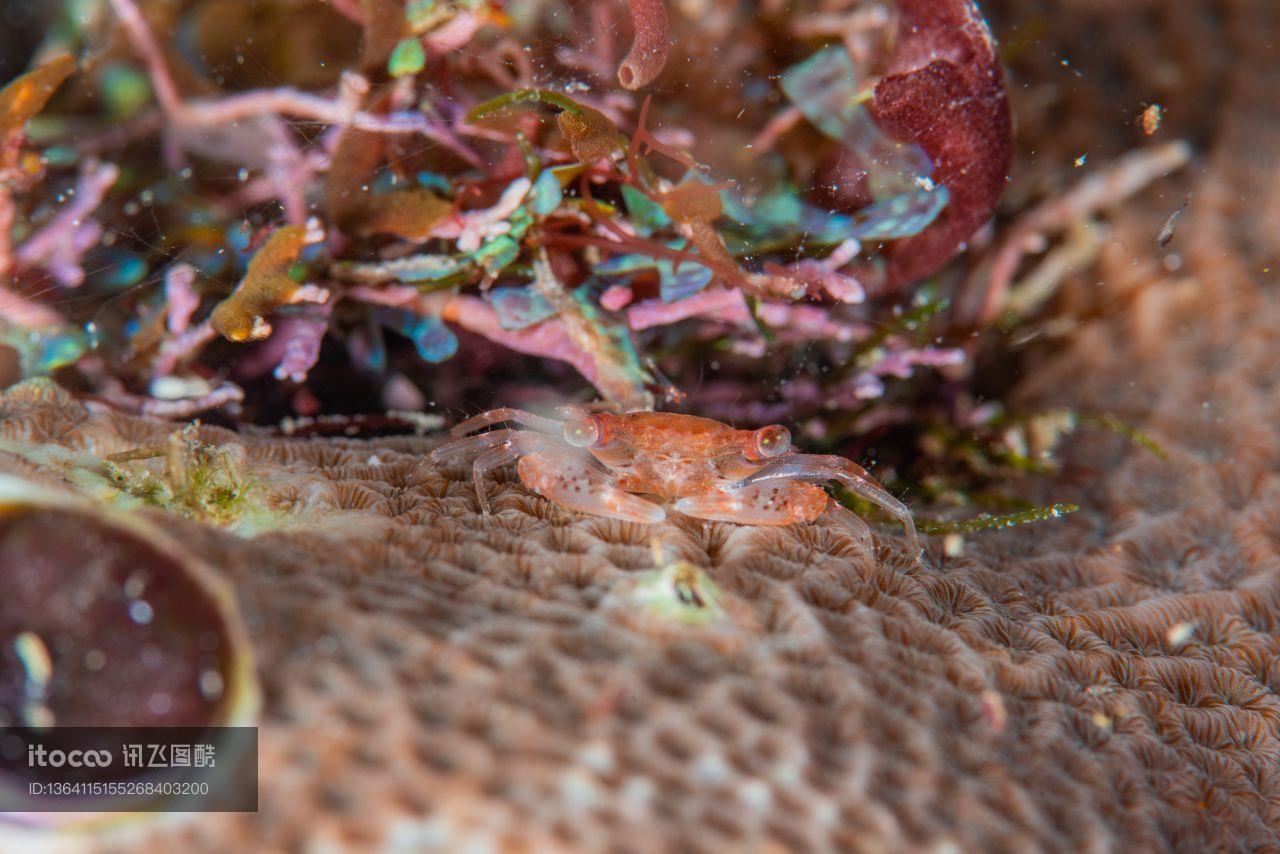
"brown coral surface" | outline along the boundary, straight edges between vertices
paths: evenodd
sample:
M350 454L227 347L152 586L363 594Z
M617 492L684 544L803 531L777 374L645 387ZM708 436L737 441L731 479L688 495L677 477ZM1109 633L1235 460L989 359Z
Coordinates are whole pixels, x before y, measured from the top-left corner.
M1045 6L1064 39L1142 32L1149 62L1084 100L1081 112L1123 112L1167 80L1155 72L1200 58L1207 72L1187 81L1186 111L1206 111L1198 173L1120 216L1097 269L1070 281L1063 300L1080 320L1071 335L1034 353L1017 402L1117 413L1158 441L1165 458L1103 432L1069 439L1061 478L1027 490L1032 500L1077 501L1083 510L1066 520L970 538L962 558L930 548L927 566L914 566L888 538L871 555L837 527L758 529L677 520L653 528L569 514L530 494L507 472L492 489L495 516L481 519L465 472L424 463L434 439L284 440L201 429L203 442L243 446L249 498L276 529L249 538L159 510L141 511L220 571L237 592L261 681L261 812L120 827L93 839L104 850L321 850L327 845L374 849L771 850L1276 850L1280 845L1280 347L1275 279L1280 128L1273 102L1276 61L1259 32L1277 32L1272 3L1162 4L1105 5L1107 19L1145 21L1145 29L1092 26L1105 4L1064 0ZM31 451L58 447L98 457L164 441L174 427L83 405L54 390L23 387L0 399L0 470L66 489L69 461ZM664 541L667 558L699 566L720 590L716 598L671 593L670 608L636 591L652 579L651 535ZM1033 132L1053 97L1084 97L1069 87L1023 93L1024 132ZM1155 237L1190 190L1194 200L1167 249ZM28 832L1 845L48 841Z

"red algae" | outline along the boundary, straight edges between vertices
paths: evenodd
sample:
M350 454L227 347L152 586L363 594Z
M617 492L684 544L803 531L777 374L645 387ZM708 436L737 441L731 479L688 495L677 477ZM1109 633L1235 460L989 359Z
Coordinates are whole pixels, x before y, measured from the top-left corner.
M1004 77L993 40L975 4L969 0L902 0L895 4L899 18L897 38L886 76L876 84L871 110L889 135L919 143L935 165L934 178L950 190L950 202L930 228L891 247L886 282L890 287L911 283L937 270L992 215L1004 189L1012 159L1012 121L1005 90Z

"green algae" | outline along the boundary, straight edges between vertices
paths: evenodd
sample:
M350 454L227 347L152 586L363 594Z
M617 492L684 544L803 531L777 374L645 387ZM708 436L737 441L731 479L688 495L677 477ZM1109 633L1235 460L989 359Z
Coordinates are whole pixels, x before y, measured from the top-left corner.
M1051 505L1036 507L1016 512L1001 514L982 513L973 518L953 521L930 520L917 518L916 524L922 534L941 534L968 533L1004 529L1062 517L1080 510L1079 505L1067 503L1056 503Z
M165 444L142 447L104 457L87 450L74 450L57 445L12 441L0 442L0 451L11 453L57 473L90 498L124 509L157 508L246 537L287 526L287 515L267 508L262 500L262 481L250 475L240 446L212 444L198 441L198 423L193 423L172 433Z

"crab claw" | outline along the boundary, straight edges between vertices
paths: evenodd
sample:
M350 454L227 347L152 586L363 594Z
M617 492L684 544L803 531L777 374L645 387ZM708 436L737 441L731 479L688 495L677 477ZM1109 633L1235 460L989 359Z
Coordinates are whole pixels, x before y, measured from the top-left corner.
M906 532L912 553L919 560L922 549L913 519L907 506L889 493L862 467L841 457L832 455L808 455L803 454L786 457L734 483L733 488L740 488L773 480L781 479L811 483L837 482L860 497L869 501L899 519Z

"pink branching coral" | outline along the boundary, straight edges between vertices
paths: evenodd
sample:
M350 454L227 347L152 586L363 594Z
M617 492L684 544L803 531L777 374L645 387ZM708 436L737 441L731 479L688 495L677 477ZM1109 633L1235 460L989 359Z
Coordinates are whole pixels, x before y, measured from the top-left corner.
M328 331L328 322L332 309L332 303L324 303L319 306L312 317L291 319L287 322L294 328L288 329L284 337L285 343L284 354L273 373L277 379L302 383L319 359L322 341Z
M119 175L119 169L113 164L102 164L90 159L84 165L76 185L69 193L71 200L47 223L23 242L16 255L17 268L21 270L43 267L64 287L78 287L83 281L82 256L99 242L102 236L102 226L90 217L102 203L106 194L115 183Z

